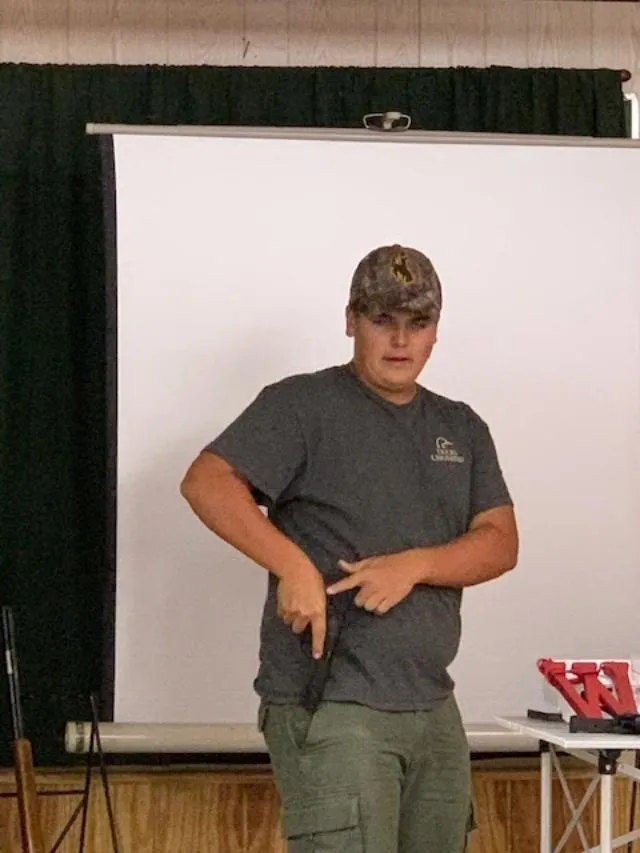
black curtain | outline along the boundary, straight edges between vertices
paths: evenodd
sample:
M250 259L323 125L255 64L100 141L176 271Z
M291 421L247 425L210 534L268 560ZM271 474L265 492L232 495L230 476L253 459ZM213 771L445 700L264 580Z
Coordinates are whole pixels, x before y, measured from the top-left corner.
M414 129L617 137L626 135L620 73L608 70L510 69L231 68L203 67L45 66L0 64L0 603L14 607L27 736L32 739L38 765L67 763L62 739L66 720L88 718L88 694L101 689L103 655L114 626L102 603L108 599L105 361L105 265L101 162L97 138L85 136L85 123L360 127L363 114L391 109L411 114ZM11 735L8 695L4 676L0 681L0 764L9 766Z

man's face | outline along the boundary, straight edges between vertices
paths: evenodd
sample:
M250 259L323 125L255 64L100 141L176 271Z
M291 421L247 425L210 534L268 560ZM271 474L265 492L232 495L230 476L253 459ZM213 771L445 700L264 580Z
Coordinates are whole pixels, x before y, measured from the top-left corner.
M347 336L354 338L354 361L357 372L370 387L388 399L398 403L409 402L415 391L415 381L429 358L436 340L437 324L427 318L404 312L376 313L368 315L356 314L348 308L347 313Z

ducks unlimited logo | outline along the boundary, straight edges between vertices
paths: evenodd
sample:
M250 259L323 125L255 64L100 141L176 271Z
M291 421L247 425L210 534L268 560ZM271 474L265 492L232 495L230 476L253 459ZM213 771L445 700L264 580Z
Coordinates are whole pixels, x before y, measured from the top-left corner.
M441 436L436 439L436 448L435 452L431 454L431 460L435 462L462 463L465 461L464 456L459 453L451 441Z

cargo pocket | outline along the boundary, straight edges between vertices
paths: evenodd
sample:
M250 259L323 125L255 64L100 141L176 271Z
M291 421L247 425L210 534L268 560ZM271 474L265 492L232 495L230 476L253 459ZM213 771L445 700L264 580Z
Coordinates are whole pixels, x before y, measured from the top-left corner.
M467 833L470 833L474 831L478 828L476 819L475 810L475 806L473 798L470 803L468 816L467 821Z
M464 853L469 849L470 840L469 836L478 829L476 818L475 805L472 797L470 802L468 815L466 825L465 843L463 849Z
M360 823L359 802L357 797L343 797L333 796L329 798L317 798L310 802L291 803L283 815L283 821L288 853L363 853L364 848Z

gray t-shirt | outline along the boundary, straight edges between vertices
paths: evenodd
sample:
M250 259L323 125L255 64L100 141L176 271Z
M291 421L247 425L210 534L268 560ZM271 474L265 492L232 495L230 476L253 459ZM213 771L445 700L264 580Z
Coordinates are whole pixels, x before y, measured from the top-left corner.
M328 582L344 577L337 560L357 561L371 556L446 543L465 533L475 513L511 503L487 424L468 406L421 388L410 404L400 405L386 401L360 381L347 366L336 366L313 373L290 377L264 388L243 413L206 449L222 457L251 481L257 500L266 507L271 521L306 553ZM447 670L459 648L461 589L417 585L406 599L381 617L352 605L348 610L323 696L327 700L357 702L388 711L434 709L454 688ZM254 687L263 700L275 702L300 701L314 664L308 635L297 636L276 614L277 579L270 574L261 628L260 666Z

